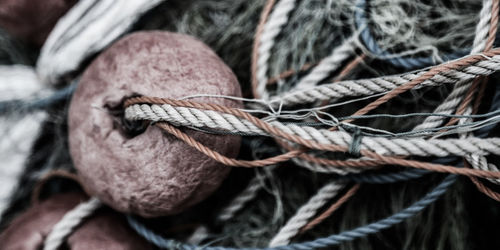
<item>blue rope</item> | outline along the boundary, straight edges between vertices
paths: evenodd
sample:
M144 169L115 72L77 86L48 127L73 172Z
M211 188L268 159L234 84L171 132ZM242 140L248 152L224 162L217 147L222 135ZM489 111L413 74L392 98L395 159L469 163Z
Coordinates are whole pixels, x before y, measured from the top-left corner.
M391 173L383 174L379 174L375 173L369 174L364 173L360 174L352 174L341 176L339 176L339 179L346 179L354 181L354 182L372 184L385 184L406 181L419 178L426 174L431 173L431 172L426 170L420 169L411 169L409 170L402 171Z
M386 229L416 215L438 199L442 195L446 192L447 188L455 182L457 177L454 175L448 175L441 183L421 199L410 206L397 213L386 218L358 228L311 241L272 248L264 248L262 249L283 250L294 250L298 249L302 250L328 247L341 244L343 242L350 241L380 232L381 230ZM216 247L204 246L197 246L186 244L173 240L164 238L150 230L128 214L127 219L131 227L140 235L148 241L161 248L172 249L190 249L225 250L240 249L238 248L229 248L217 246ZM244 249L261 249L259 248L241 248Z
M368 23L366 15L366 4L367 0L359 0L356 5L355 12L355 19L356 29L361 30L360 37L362 41L370 52L374 54L379 58L387 61L397 67L402 67L407 69L420 68L436 64L436 61L431 57L399 57L391 54L379 47L379 46L373 37L368 27ZM451 60L456 59L468 54L468 51L463 51L451 54L443 56L443 60Z

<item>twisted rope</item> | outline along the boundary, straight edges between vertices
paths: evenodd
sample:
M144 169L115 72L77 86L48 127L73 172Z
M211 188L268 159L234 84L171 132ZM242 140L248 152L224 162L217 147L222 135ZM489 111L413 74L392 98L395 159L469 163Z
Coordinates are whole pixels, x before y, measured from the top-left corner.
M264 249L283 250L293 250L298 249L303 250L330 247L336 245L372 234L379 232L379 231L400 223L404 220L417 214L435 201L446 192L447 188L455 182L457 176L449 175L437 186L420 200L414 203L410 206L397 213L386 218L361 227L338 234L302 243L295 243L290 245ZM197 246L181 243L174 240L166 239L150 230L143 225L131 216L127 216L127 219L132 228L140 235L150 242L161 248L168 249L184 249L188 250L201 248ZM202 246L203 249L212 250L228 250L237 248ZM246 249L260 249L258 248L243 248Z
M318 84L322 80L329 76L331 72L336 70L341 67L343 62L349 57L353 56L355 47L354 38L348 38L339 46L334 49L330 55L325 58L304 77L300 80L298 84L293 89L300 90L310 88Z
M254 98L259 98L260 94L256 91L259 85L257 78L257 67L258 67L257 63L259 56L259 47L261 43L261 36L267 21L269 15L276 0L267 0L265 4L261 13L260 19L256 29L254 40L252 48L251 67L251 82L253 94Z
M338 145L322 144L287 133L260 120L242 111L213 104L191 102L158 98L144 97L129 98L125 103L126 107L138 103L151 103L166 104L219 111L239 116L250 121L260 128L274 136L282 138L299 144L304 145L308 148L313 148L321 150L331 151L348 152L348 147ZM302 150L291 151L268 159L252 161L245 161L228 158L208 148L174 127L164 122L156 123L156 125L190 145L206 155L217 161L229 166L252 167L260 167L274 164L288 160L303 154ZM399 165L451 173L477 176L484 177L493 177L500 176L500 173L481 170L469 169L461 169L449 166L445 166L437 164L426 163L383 156L367 150L360 150L361 155L389 164Z
M265 24L259 39L256 43L258 48L256 58L256 80L254 83L254 96L257 98L262 98L266 99L268 95L265 89L267 82L268 61L271 55L271 50L274 45L276 36L281 32L281 27L287 22L289 13L292 11L295 6L295 0L280 0L276 5L268 20Z
M219 222L225 222L233 218L235 214L241 210L247 203L255 198L257 194L263 187L262 181L258 176L254 176L250 181L246 188L235 197L217 216L216 220Z
M58 21L41 49L37 64L37 72L41 82L55 86L63 76L70 72L76 71L84 61L110 44L126 32L132 25L136 21L146 12L161 3L164 0L139 0L128 2L113 0L80 0Z
M468 154L486 155L489 154L500 154L500 138L490 138L484 139L471 137L464 139L431 139L427 140L422 138L396 138L374 137L364 136L360 142L360 149L369 150L381 155L387 155L408 156L412 155L419 156L438 156L442 157L452 155L464 156ZM249 121L230 114L225 114L210 110L201 110L193 108L178 107L167 104L159 105L134 104L126 108L125 113L126 119L133 120L148 120L156 122L165 121L177 125L203 128L206 127L226 130L232 132L240 132L266 136L273 136L274 134L265 131ZM325 129L318 129L307 126L300 126L293 124L283 124L279 122L271 122L267 124L290 135L297 136L305 140L317 142L317 144L302 145L315 149L331 151L340 151L336 146L349 147L354 138L348 133L340 131L333 131ZM326 145L335 145L335 147L329 147Z
M162 122L167 121L176 125L204 128L205 127L226 130L232 132L251 133L281 138L312 149L346 152L346 148L353 139L348 133L336 131L327 131L328 133L307 126L287 125L276 122L267 123L235 111L231 111L210 105L205 106L196 104L172 104L167 102L169 107L142 105L134 105L136 109L143 109L141 114L146 117L156 113L157 118L158 126L194 147L217 160L231 164L239 164L247 166L254 166L264 164L264 159L255 165L251 162L228 159L207 148L172 126ZM486 70L496 71L475 64L474 60L480 60L471 56L466 58L457 61L435 67L425 72L415 73L416 77L387 90L388 93L354 114L355 116L365 114L394 97L412 88L431 82L436 78L437 82L448 80L452 83L457 83L457 89L467 81L474 78L470 72L482 72L487 76ZM368 137L361 140L361 155L387 163L398 164L406 164L427 169L432 165L436 165L395 158L385 157L383 152L377 151L367 147L362 142L380 143L384 146L376 145L375 148L384 148L391 155L403 155L402 151L408 151L406 155L414 155L427 156L434 155L445 156L441 152L435 153L437 148L442 147L443 142L431 140L410 141L413 139L392 139L381 138L391 142L380 142L379 138ZM395 223L399 223L409 214L414 214L414 210L422 209L438 198L428 194L425 199L417 202L413 210L405 209L400 213L381 221L377 224L369 224L361 230L354 230L332 237L302 244L296 244L298 248L293 248L294 245L276 249L307 249L313 247L325 247L338 242L350 240L370 233L374 233ZM443 140L446 145L440 150L469 155L473 149L474 153L481 152L469 143L456 143L451 146L445 143L450 141L457 142L463 138ZM153 232L149 235L159 242L166 243L169 247L190 249L195 247L190 245L184 245L155 236ZM445 190L454 180L455 176L449 176L432 192L439 196L445 191L439 188L443 186ZM303 150L296 150L283 154L281 160L302 156ZM297 233L293 230L287 231L283 230L283 234L276 240L282 240L287 237L292 238L288 234ZM497 154L498 143L494 142L492 147L495 152L487 152ZM317 84L312 80L309 85L298 85L299 89ZM266 77L268 54L265 63L265 70L261 76ZM461 174L472 173L468 170L460 169ZM336 207L337 202L326 212L332 212ZM278 104L283 105L282 99L275 99ZM334 139L341 140L345 137L352 140L344 140L340 143ZM426 172L422 172L407 176L419 176ZM320 221L330 215L327 213L318 220ZM437 143L430 145L425 144L430 141ZM482 35L479 30L476 39ZM397 143L391 144L394 140L401 140ZM488 56L485 52L484 57L491 57L496 55ZM490 174L497 175L488 171L482 170ZM208 115L207 111L215 111ZM486 58L493 61L498 59ZM318 82L324 78L314 80ZM474 140L474 138L467 138L467 140ZM177 106L183 106L183 110ZM328 144L333 147L324 146ZM432 150L428 148L435 146Z
M487 40L484 46L486 51L492 48L496 36L499 18L499 13L500 4L498 0L492 0L491 3L484 3L484 5L489 5L491 9L490 14L491 18L489 28L489 35ZM469 162L470 162L473 168L478 169L493 171L500 171L496 166L492 164L488 164L487 160L484 156L474 155L470 155L464 158ZM481 98L480 95L483 94L486 87L486 83L485 79L476 79L471 86L471 90L475 90L475 84L481 84L481 88L477 98L477 102L475 104L471 109L470 105L470 101L467 99L463 101L464 106L457 109L457 113L467 109L475 113L479 107L479 103ZM498 193L494 192L485 186L478 180L474 178L470 178L480 191L498 201L500 196ZM500 184L500 179L493 179L489 178L487 180L495 184ZM468 118L461 121L465 123L473 119Z
M394 76L388 76L366 79L341 81L333 83L320 85L312 88L289 92L271 99L269 103L273 107L294 105L347 97L362 96L368 96L393 90L401 86L420 78L424 75L429 74L426 79L418 84L418 87L429 86L436 86L444 84L459 83L471 80L479 76L486 76L492 74L500 69L500 48L495 49L479 54L467 56L456 60L438 65L429 69L406 73Z
M94 211L101 207L102 203L96 198L92 198L87 201L78 205L73 209L65 214L63 218L54 226L49 234L45 240L44 245L44 250L57 250L68 236L70 235L75 228L83 222L83 220L92 215Z
M499 8L498 4L493 5L493 0L483 0L483 6L480 13L480 20L476 28L476 34L471 52L472 55L483 51L488 51L492 49L498 22L498 14ZM455 85L453 90L447 97L434 111L433 113L450 114L456 109L458 104L462 101L466 93L470 88L472 84L471 79L466 80L464 79ZM420 125L415 129L423 129L438 126L443 122L444 118L435 116L436 117L429 117ZM492 16L492 12L497 14ZM489 37L488 34L492 34Z
M158 123L157 126L179 139L198 150L209 157L225 165L236 167L261 167L271 165L291 159L301 154L301 151L290 152L266 159L253 161L239 160L226 157L212 150L169 124L163 123ZM397 165L429 170L437 172L449 173L487 178L500 178L500 172L491 172L482 170L459 168L438 164L430 163L426 163L418 161L401 159L392 157L382 156L370 151L362 150L361 154L378 161L382 164ZM344 153L347 149L343 148Z
M345 183L341 182L330 182L321 188L315 195L310 198L308 202L301 206L297 211L279 231L272 239L269 244L270 247L285 245L289 243L291 239L299 233L301 228L303 228L316 213L321 208L330 200L337 195L339 191L345 187Z
M330 217L333 212L337 210L340 206L349 200L358 190L360 186L360 184L356 184L351 188L340 198L334 203L324 212L309 222L302 228L300 232L302 233L313 228L314 227L325 220L326 218Z

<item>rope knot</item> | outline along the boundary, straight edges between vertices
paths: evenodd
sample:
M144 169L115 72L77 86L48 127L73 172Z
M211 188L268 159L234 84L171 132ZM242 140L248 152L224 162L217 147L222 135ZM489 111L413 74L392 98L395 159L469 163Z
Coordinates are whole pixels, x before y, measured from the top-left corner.
M352 136L352 140L350 146L349 144L349 149L348 153L355 157L361 157L360 152L362 136L363 136L360 129L357 127L355 127Z

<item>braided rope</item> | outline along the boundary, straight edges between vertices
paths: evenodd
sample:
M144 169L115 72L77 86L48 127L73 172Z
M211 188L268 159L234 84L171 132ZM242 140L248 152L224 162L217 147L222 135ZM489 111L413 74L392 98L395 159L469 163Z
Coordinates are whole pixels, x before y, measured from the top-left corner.
M341 182L330 182L324 186L313 196L306 203L300 207L297 211L279 231L272 239L269 244L270 248L271 247L288 244L293 237L298 234L301 228L303 228L316 213L322 207L330 200L337 195L339 191L345 187L345 183Z
M362 169L350 167L349 164L357 164L356 166L366 165L367 166L376 166L377 163L370 161L352 161L348 160L339 165L339 162L335 163L328 159L322 159L312 155L310 153L306 153L298 156L299 157L291 160L297 165L315 172L335 173L343 175L350 173L356 173L362 171ZM347 76L348 73L353 71L355 67L363 61L366 55L362 55L355 58L343 68L335 78L335 81L339 81ZM332 67L336 67L334 57L337 53L335 49L333 55L330 56L332 63L329 63L330 59L325 60L326 67L325 70L320 70L319 73L324 72L326 75L328 70L333 70ZM280 147L283 153L296 150L293 146L279 140L275 140ZM322 105L326 104L328 102L324 101ZM310 75L315 75L312 71Z
M477 155L478 154L473 154L469 155L466 155L464 158L470 163L473 168L488 171L500 171L494 164L488 163L486 157ZM487 180L495 184L500 185L500 179L487 178Z
M252 178L246 188L235 197L217 216L216 220L219 222L225 222L233 218L235 214L241 210L247 203L255 198L257 194L263 187L262 180L258 176L254 176L256 177Z
M442 157L452 155L464 156L468 154L486 155L487 154L500 154L500 138L488 138L486 139L471 137L463 139L436 139L410 138L396 138L374 137L365 136L361 139L360 146L361 149L369 150L381 155L387 155L408 156L412 155L419 156L437 156ZM193 108L182 107L178 107L167 104L159 105L135 104L126 108L125 113L125 117L130 120L150 120L155 122L164 121L177 125L203 128L206 127L226 130L232 132L238 132L249 133L266 136L272 136L273 134L265 131L250 121L241 119L234 115L221 113L211 110L201 110ZM268 124L288 134L298 136L305 140L317 142L313 145L303 145L315 149L331 151L338 151L338 147L329 147L326 145L331 145L348 147L354 139L349 133L341 131L334 131L306 126L300 126L293 124L283 124L279 122L270 122Z
M226 157L212 150L176 128L166 123L158 123L157 126L196 149L207 156L219 162L228 166L239 167L261 167L271 165L291 159L303 153L301 150L293 151L266 159L250 161L234 159ZM500 172L493 172L475 169L458 168L451 166L417 161L379 155L371 151L361 150L361 155L377 160L382 164L393 165L397 165L434 171L439 172L481 177L486 178L500 178ZM341 151L346 151L348 149L340 147ZM359 168L364 166L355 166Z
M483 6L480 13L480 20L476 28L476 34L471 52L471 54L475 54L485 50L487 51L491 49L495 36L492 32L496 32L496 25L491 27L495 29L490 31L490 23L492 19L492 12L499 13L498 4L495 4L495 9L493 9L493 0L483 0ZM434 113L446 114L450 114L456 109L458 105L463 99L466 93L470 88L472 84L471 79L466 80L464 79L457 83L451 93L447 97L434 111ZM435 116L426 118L424 122L415 129L424 129L440 125L445 118ZM493 22L498 23L498 14L495 14ZM492 34L490 39L488 38L488 34ZM489 48L485 47L488 43Z
M155 121L167 121L176 125L220 129L232 132L251 133L282 138L313 149L337 151L345 152L345 147L350 145L352 138L348 133L324 130L328 133L307 126L285 125L278 122L265 123L236 112L225 113L228 109L221 110L213 109L213 105L207 110L200 109L201 105L188 105L181 110L177 104L169 103L169 107L148 105L133 105L136 109L140 109L144 117L151 116L157 116ZM483 139L473 138L466 138L442 140L431 139L427 140L419 138L415 141L400 138L392 139L372 137L366 137L361 142L362 155L396 164L410 161L402 159L386 158L383 152L377 151L367 147L364 143L373 144L375 148L384 148L388 155L447 156L438 150L457 155L482 154L478 148L474 148L475 143L464 143L468 140ZM372 110L397 95L417 86L422 86L428 82L448 80L452 83L457 83L456 88L464 93L468 90L460 85L467 85L470 80L481 74L470 74L487 70L496 71L474 64L481 59L469 57L451 63L440 65L425 72L420 72L416 77L385 91L391 92L357 112L355 115L364 114ZM332 237L317 240L303 244L299 243L297 248L293 248L294 245L284 246L280 249L304 249L329 246L333 242L347 241L368 234L377 232L403 220L409 214L414 214L414 210L407 209L376 224L367 225L361 230L354 230ZM175 136L208 155L231 164L237 164L237 161L230 161L203 147L198 143L170 125L159 122L159 126ZM440 187L444 186L445 190L454 180L455 176L448 176L433 192L438 196L445 192ZM297 232L293 230L287 231L282 228L275 239L278 241L288 237L288 241ZM415 210L421 209L438 198L429 195L424 199L416 203ZM158 237L153 237L169 246L190 249L195 246L184 245ZM493 142L487 153L497 154L498 142ZM299 90L305 86L311 86L317 84L312 80L309 85L305 84L298 86ZM448 105L450 109L460 103L462 99ZM479 39L482 29L477 32L476 40L482 43L483 39ZM274 99L281 105L283 104L280 99ZM333 144L333 147L327 147L323 144ZM464 94L458 94L459 98L464 98ZM266 68L269 54L265 59ZM496 55L489 56L485 52L484 57L491 57ZM498 59L486 58L494 62ZM428 146L427 142L437 142ZM299 155L289 155L293 159ZM418 176L424 173L417 173L413 176ZM267 67L262 75L265 77ZM302 216L298 210L297 217ZM456 143L460 140L464 140L463 143ZM446 143L453 141L452 146ZM422 166L422 162L414 164ZM400 153L407 150L407 154ZM150 236L154 236L154 233L150 232ZM486 40L483 44L489 44ZM207 114L209 110L214 112ZM318 78L318 82L323 80ZM384 139L383 143L380 139Z
M205 109L223 112L235 115L250 121L260 128L276 137L281 138L303 145L307 148L311 148L328 151L348 152L348 148L340 145L322 144L311 140L307 140L298 136L287 133L256 118L240 110L208 103L200 103L176 100L148 97L136 97L125 100L125 107L139 103L168 104L178 106L183 106L192 108ZM224 156L210 149L186 134L165 122L155 124L159 127L190 145L206 155L219 162L229 166L250 167L261 167L270 165L289 160L304 153L304 150L296 150L288 152L284 154L261 160L249 161L232 159ZM386 164L391 164L431 170L435 171L484 177L498 178L500 173L473 169L463 169L437 164L428 163L385 156L366 150L360 150L361 155L377 160ZM371 108L375 108L377 104L366 107ZM363 167L359 165L355 167Z
M101 207L102 203L96 198L92 198L87 201L78 205L70 211L66 213L62 219L54 226L49 234L45 240L44 245L44 250L57 250L68 236L69 236L76 227L82 223L82 221L94 213L94 211Z
M490 27L492 16L492 12L498 12L498 9L492 9L493 4L493 0L482 0L482 8L479 14L480 19L476 27L475 37L473 42L473 46L470 53L473 54L478 53L485 50L490 50L486 46L488 39L488 35L490 32ZM494 35L493 38L494 40Z
M347 58L351 57L354 53L355 46L354 42L354 38L349 38L343 42L343 44L335 48L330 55L325 58L304 77L300 80L298 84L293 89L300 90L310 88L318 84L322 80L329 76L330 72L337 70Z
M268 61L271 55L271 50L274 45L276 36L281 32L281 28L288 20L288 16L291 11L295 6L295 0L280 0L276 5L268 20L264 27L260 37L260 42L258 45L258 50L256 72L256 82L257 86L255 86L255 97L258 97L266 99L268 98L268 94L265 89L267 84Z
M490 13L491 18L490 25L489 36L484 46L486 51L492 48L496 35L499 18L499 13L500 4L498 0L493 0L483 4L485 5L489 4L491 8ZM486 157L477 155L470 155L464 158L471 164L473 168L491 171L500 171L495 165L488 163ZM478 188L482 192L499 201L500 201L498 194L482 186L480 182L474 178L470 178L473 182ZM500 185L500 179L496 179L488 178L487 180L495 184ZM460 122L464 123L468 122L473 119L464 119ZM482 82L482 90L484 90L487 82ZM478 104L473 107L474 113L478 108ZM474 85L474 83L481 83L479 81L474 82L472 88ZM468 110L472 109L469 107L468 106ZM466 103L468 105L471 103ZM479 94L478 99L479 101Z
M492 50L476 55L468 56L450 62L444 63L427 70L422 70L415 72L411 72L393 76L388 76L366 79L341 81L322 85L307 89L289 92L271 99L270 103L273 107L294 105L347 97L362 96L366 96L390 91L419 78L428 72L432 69L437 68L447 67L454 63L458 63L463 62L463 65L459 65L459 68L450 68L438 71L429 78L420 83L418 87L429 86L436 86L445 84L466 82L479 76L484 76L492 74L500 69L500 64L499 47Z
M358 190L361 184L357 184L352 187L341 197L334 203L325 211L315 218L309 222L302 228L300 232L302 233L306 231L311 229L322 222L327 218L342 205L348 201Z
M270 13L274 5L276 0L267 0L261 12L261 15L256 30L253 44L252 48L251 63L251 80L252 90L254 98L259 98L261 94L257 93L257 88L259 83L257 79L257 70L258 66L257 61L259 57L259 47L261 43L261 36L265 26Z

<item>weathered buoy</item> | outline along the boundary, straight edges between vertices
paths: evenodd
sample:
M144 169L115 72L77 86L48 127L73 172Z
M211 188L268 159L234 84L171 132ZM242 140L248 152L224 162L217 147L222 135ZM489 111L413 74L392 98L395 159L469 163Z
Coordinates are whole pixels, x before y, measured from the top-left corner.
M106 204L122 212L138 214L147 217L162 216L178 213L206 198L218 187L229 172L230 167L224 166L211 159L155 126L148 127L142 134L131 134L123 130L120 118L112 115L121 109L124 98L136 95L175 98L198 94L241 96L241 90L235 75L213 51L201 42L187 35L158 31L156 32L138 32L121 39L96 58L86 70L73 97L69 112L69 133L70 151L76 168L86 189ZM185 132L215 151L234 158L239 152L240 140L239 136L221 136L186 130ZM230 107L242 107L240 102L220 98L204 97L191 100L200 102L213 103Z
M54 195L40 203L34 205L13 220L5 230L0 235L0 249L5 250L35 250L43 248L45 239L55 225L62 219L64 215L75 207L80 203L86 201L87 197L79 193L65 193ZM67 245L71 250L80 249L151 249L151 245L130 229L124 219L109 209L104 211L100 211L83 221L67 239Z
M78 0L2 0L0 3L0 27L6 30L14 37L36 46L42 46L51 31L61 16L62 17Z

